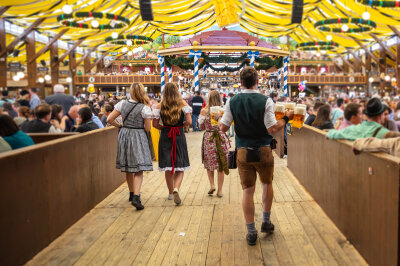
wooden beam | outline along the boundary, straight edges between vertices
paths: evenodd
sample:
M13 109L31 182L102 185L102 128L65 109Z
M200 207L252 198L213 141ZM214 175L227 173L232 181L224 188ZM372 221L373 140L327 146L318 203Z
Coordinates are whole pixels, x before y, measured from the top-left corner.
M77 47L86 39L84 38L81 39L74 43L74 45L69 48L59 59L60 63L61 62Z
M1 57L5 54L7 54L14 49L15 46L29 34L47 18L39 18L33 23L19 36L5 48L2 48L2 50L0 53L0 57Z
M37 81L37 67L36 60L33 61L27 64L28 78L28 87L36 87ZM35 33L34 31L30 31L30 32L26 37L27 44L26 45L26 58L32 58L34 57L36 52L35 48ZM40 95L44 95L43 91L41 91Z
M380 57L383 61L383 64L380 65L379 70L379 77L382 73L386 74L386 49L383 48L385 47L381 47L380 52ZM384 89L385 91L386 82L385 78L380 78L380 92L383 97Z
M100 44L96 45L96 46L91 48L89 51L90 51L89 53L85 53L76 64L75 67L75 68L79 66L83 61L84 63L85 58L89 56L90 56L90 54L96 50L99 45L100 47Z
M394 33L395 33L397 37L400 37L400 32L396 27L391 25L387 25L393 32Z
M395 59L396 57L392 51L387 47L386 46L375 34L371 33L370 36L374 38L374 40L378 42L379 44L386 52L392 59Z
M339 54L338 53L338 57L342 59L342 61L348 65L348 66L354 70L355 70L355 69L354 65L349 62L349 61Z
M4 55L0 57L0 87L3 87L1 88L6 89L7 85L7 54L4 54ZM4 18L0 18L0 51L1 49L1 48L6 47L6 37L5 24L5 20Z
M367 54L379 65L380 65L380 61L379 58L378 58L364 45L357 39L354 38L353 40L358 43L360 47L362 47Z
M333 61L334 64L339 70L343 71L343 67L338 64L337 63Z
M0 16L4 14L10 7L11 6L1 6L0 9Z
M396 64L395 68L396 72L396 78L397 92L399 91L400 87L400 34L397 38L396 47Z
M72 82L71 86L68 88L73 88L71 89L69 94L72 95L73 95L75 89L75 85L76 69L75 64L76 66L76 54L73 48L69 53L69 69L71 74Z
M53 43L54 43L70 29L66 28L61 31L56 35L43 47L42 48L38 53L36 53L35 57L30 59L29 62L30 63L35 60L48 50Z
M58 42L53 42L51 46L50 47L50 65L53 66L50 70L51 72L51 82L53 87L57 84L59 83L59 68L60 62L57 57L58 57L59 52L58 51Z
M104 52L101 57L96 60L96 63L95 61L92 65L91 63L89 70L88 68L88 72L92 69L102 60L103 60L106 55L108 55L108 54L110 51L111 50Z
M354 60L358 61L358 63L363 65L365 66L364 62L358 58L358 56L354 53L355 52L351 50L347 48L346 48L349 53L353 55L351 56L353 56Z

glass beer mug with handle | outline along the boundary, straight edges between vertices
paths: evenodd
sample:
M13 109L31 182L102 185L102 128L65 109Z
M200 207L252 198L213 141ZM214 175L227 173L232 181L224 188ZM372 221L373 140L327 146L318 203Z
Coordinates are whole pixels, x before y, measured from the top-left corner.
M274 110L275 116L277 121L283 118L285 114L285 106L282 104L278 104L278 103L274 106Z
M303 126L303 124L305 119L306 111L306 107L300 106L296 106L294 110L294 114L292 126L298 128L304 127Z
M218 106L214 106L210 107L211 122L212 126L214 126L218 125L218 120L216 119L218 115L219 117L220 111L220 107Z

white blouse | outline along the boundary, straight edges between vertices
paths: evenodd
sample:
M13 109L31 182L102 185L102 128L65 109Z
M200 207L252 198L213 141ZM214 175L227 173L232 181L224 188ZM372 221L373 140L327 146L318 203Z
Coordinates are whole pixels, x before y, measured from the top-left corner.
M192 113L192 108L189 106L185 106L182 108L182 112L183 111L185 115L188 114ZM160 119L160 114L161 110L159 109L154 109L153 111L153 115L155 119Z
M142 110L141 113L143 119L152 119L153 115L153 113L150 107L146 105L145 105ZM126 102L126 100L125 100L118 102L114 107L114 109L121 113L122 107L123 102ZM131 99L129 99L129 102L136 103L138 103L137 102Z

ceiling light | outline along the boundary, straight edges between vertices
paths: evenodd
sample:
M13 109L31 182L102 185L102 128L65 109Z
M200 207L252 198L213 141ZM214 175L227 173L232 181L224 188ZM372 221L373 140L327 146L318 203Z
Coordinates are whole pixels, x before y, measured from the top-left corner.
M14 81L19 81L20 79L21 78L17 75L14 75L13 78Z
M371 84L374 80L374 78L372 77L371 78L370 76L369 81Z
M92 20L91 24L93 28L95 28L99 27L99 22L96 20Z
M123 47L122 50L123 53L125 53L129 50L128 49L127 47Z
M326 54L326 50L321 50L321 54Z
M332 35L327 35L326 37L327 41L331 41L332 39Z
M129 40L125 43L129 46L133 45L132 44L132 40Z
M321 55L318 51L316 54L317 57L320 57Z
M369 20L370 18L370 13L367 11L366 11L362 14L362 18L365 20Z
M389 81L391 77L388 75L386 75L385 78L386 81Z
M347 32L349 29L349 27L345 24L344 24L341 29L342 29L343 32Z
M66 80L67 83L71 83L72 82L72 78L71 77L67 77Z
M44 83L44 79L41 77L38 79L39 83Z
M133 54L132 50L131 52L130 50L128 53L128 56L132 56Z
M117 39L118 37L118 33L117 32L113 32L111 36L113 39Z
M62 7L62 11L66 14L71 14L73 10L72 11L72 6L71 6L67 4Z
M47 74L47 76L46 74L44 78L46 81L50 81L51 80L51 76Z

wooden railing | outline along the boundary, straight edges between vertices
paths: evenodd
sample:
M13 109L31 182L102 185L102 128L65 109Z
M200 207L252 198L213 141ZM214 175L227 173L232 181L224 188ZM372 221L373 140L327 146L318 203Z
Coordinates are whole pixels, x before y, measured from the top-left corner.
M0 226L2 230L0 241L0 265L22 265L50 243L123 183L124 175L115 168L118 128L107 128L67 137L0 154L0 167L1 171L0 188Z
M387 154L377 153L363 153L359 155L353 155L351 143L346 141L325 140L325 132L305 125L302 129L294 131L292 135L288 136L288 167L326 213L366 260L370 265L399 265L399 191L400 159Z
M109 75L105 76L99 75L95 75L93 76L76 76L75 79L76 85L87 85L91 83L97 85L129 85L135 82L139 82L145 85L161 85L161 75ZM293 84L297 85L301 81L307 80L307 84L318 85L326 85L330 84L337 85L366 85L366 76L355 76L333 75L288 75L288 84ZM223 77L228 78L234 76L208 75L208 77ZM178 82L178 76L174 75L173 78L173 82ZM192 74L191 76L185 75L185 77L193 78ZM166 80L168 80L167 72L166 74ZM93 78L92 83L89 79ZM238 78L238 75L233 77Z
M70 132L68 133L59 133L55 134L45 133L28 133L28 134L33 140L35 144L39 144L45 142L62 138L79 134L80 133Z

